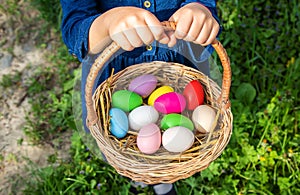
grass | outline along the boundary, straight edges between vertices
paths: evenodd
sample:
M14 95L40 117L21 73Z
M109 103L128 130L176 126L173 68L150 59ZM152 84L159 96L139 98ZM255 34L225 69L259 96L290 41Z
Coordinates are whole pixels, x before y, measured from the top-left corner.
M205 170L189 178L175 183L179 194L300 194L300 158L299 147L300 91L299 87L300 59L298 42L300 41L300 5L294 0L287 2L280 0L276 2L257 0L249 2L240 0L232 1L226 0L219 3L218 8L220 17L224 28L220 38L230 57L232 64L232 84L231 93L232 111L234 115L233 133L230 143L220 157L216 160ZM70 161L59 161L53 156L49 166L42 169L32 169L32 179L26 183L24 194L110 194L126 194L130 186L129 180L117 174L113 168L94 157L90 151L83 143L75 130L72 137L71 157ZM52 63L52 69L38 70L28 89L31 100L33 118L28 118L28 124L25 130L28 136L37 142L44 141L50 141L55 137L59 136L60 132L74 129L70 100L72 93L70 84L74 78L74 66L69 64L76 63L69 55L62 42L54 55L48 58ZM58 5L58 1L52 1L32 0L47 21L58 31L58 18L60 11L57 7L48 5L52 3ZM17 77L5 77L1 84L6 87L18 81ZM151 190L147 188L143 193L153 194Z
M53 54L48 56L49 66L40 69L36 69L31 80L27 84L27 92L30 99L30 103L32 107L32 111L26 116L27 124L24 129L25 133L34 143L49 142L58 137L60 133L66 131L71 127L75 128L74 118L72 114L71 104L72 100L72 87L74 86L69 84L72 83L74 76L74 70L79 64L70 56L65 48L60 44L56 51L57 55Z

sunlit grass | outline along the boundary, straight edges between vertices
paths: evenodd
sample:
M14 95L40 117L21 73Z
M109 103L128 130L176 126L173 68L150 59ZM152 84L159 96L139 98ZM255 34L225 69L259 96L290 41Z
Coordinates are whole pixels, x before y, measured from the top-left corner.
M299 40L300 34L299 15L300 5L295 0L288 3L281 1L274 3L270 1L255 0L250 2L246 1L227 1L219 1L219 14L224 27L220 40L225 47L232 63L232 86L230 96L234 118L233 133L230 143L220 157L207 169L187 179L176 182L176 190L181 194L300 194L300 177L299 170L300 156L299 151L300 87L299 75L300 71ZM129 180L117 174L115 170L92 155L88 148L83 143L75 132L72 138L71 160L64 162L57 162L44 169L33 170L31 178L23 194L119 194L128 192L130 185ZM45 97L38 100L40 107L32 103L36 118L29 122L28 132L40 133L38 119L47 116L49 131L44 133L59 135L59 126L64 130L69 130L73 128L71 112L69 103L71 91L68 87L62 88L73 80L72 68L64 68L70 63L75 62L68 57L67 49L61 44L58 53L50 57L53 67L59 71L49 73L42 71L37 74L52 80L48 73L58 79L59 83L48 88L39 84L32 83L31 90L32 97ZM45 9L44 1L35 0L44 16L51 23L55 23L54 28L57 27L52 15L47 16ZM16 81L6 78L1 83L7 86ZM59 13L56 8L52 13ZM57 4L59 1L48 1ZM154 192L147 188L150 194Z

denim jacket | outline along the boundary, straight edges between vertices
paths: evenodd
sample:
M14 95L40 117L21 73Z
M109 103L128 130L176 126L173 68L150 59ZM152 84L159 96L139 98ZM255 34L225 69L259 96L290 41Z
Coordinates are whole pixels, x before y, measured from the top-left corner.
M179 0L168 1L166 0L148 0L150 6L147 9L144 4L145 0L110 0L106 1L92 0L60 0L63 12L61 29L62 31L62 37L71 54L75 55L81 61L86 56L88 49L88 35L89 29L92 23L98 16L112 8L120 6L133 6L143 8L153 13L160 21L164 21L169 19L179 8L189 3L194 2L198 2L204 5L209 9L216 20L219 21L217 15L216 4L216 0L185 0L187 1ZM151 52L147 51L151 55L155 54L155 50Z

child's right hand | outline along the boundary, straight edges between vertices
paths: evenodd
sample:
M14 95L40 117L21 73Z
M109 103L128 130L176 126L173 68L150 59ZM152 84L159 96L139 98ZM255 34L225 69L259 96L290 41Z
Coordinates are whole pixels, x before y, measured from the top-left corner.
M181 39L205 46L211 44L216 37L219 31L220 27L218 23L214 18L209 10L203 5L199 3L193 2L195 3L190 3L184 6L179 9L173 14L169 20L176 22L176 28L175 32L169 32L170 42L169 40L168 46L171 47L175 45L177 39Z
M108 37L112 40L119 44L122 49L129 51L133 50L134 48L142 46L144 44L148 45L149 44L156 40L163 44L167 44L169 42L169 38L166 34L159 20L150 12L146 10L140 8L132 7L117 7L119 8L114 8L106 12L97 18L93 22L89 31L89 49L91 50L104 39Z

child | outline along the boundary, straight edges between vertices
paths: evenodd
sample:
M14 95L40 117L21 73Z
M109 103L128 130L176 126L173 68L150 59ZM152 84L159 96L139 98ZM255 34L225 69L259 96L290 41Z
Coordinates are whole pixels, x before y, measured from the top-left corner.
M111 0L107 1L93 0L61 0L62 10L63 8L62 31L63 39L70 52L78 58L82 62L82 91L84 94L86 79L92 63L87 63L84 59L88 53L97 53L97 46L106 40L113 41L120 45L125 52L119 55L112 61L99 78L98 85L110 75L112 67L117 72L133 64L158 60L175 62L191 66L196 66L179 53L186 52L190 53L188 59L198 62L197 66L201 65L200 69L205 73L209 75L209 70L208 63L202 63L203 60L197 60L200 55L194 54L191 49L195 44L200 45L207 46L215 39L219 32L219 26L216 8L216 1L202 0L174 0L170 1L164 0ZM153 187L157 194L176 194L171 184L160 184ZM169 20L176 22L176 30L165 32L160 22ZM82 111L84 127L87 132L89 131L85 124L86 114L86 109L84 95L82 95ZM174 49L171 50L161 45L166 45Z

